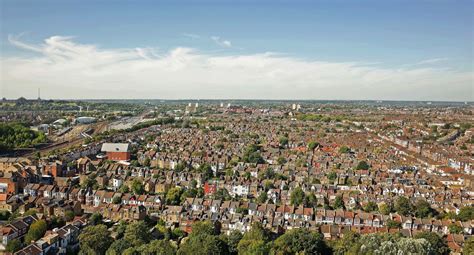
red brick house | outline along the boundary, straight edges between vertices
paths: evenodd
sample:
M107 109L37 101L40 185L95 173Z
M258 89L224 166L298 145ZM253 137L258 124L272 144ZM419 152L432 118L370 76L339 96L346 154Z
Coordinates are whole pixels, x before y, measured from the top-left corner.
M106 152L108 160L121 161L129 161L130 159L129 143L104 143L102 146L101 151Z

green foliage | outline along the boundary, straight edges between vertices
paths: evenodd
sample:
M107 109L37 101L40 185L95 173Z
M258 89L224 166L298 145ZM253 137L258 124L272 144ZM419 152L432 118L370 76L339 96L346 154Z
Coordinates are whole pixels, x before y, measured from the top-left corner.
M132 244L126 240L122 239L118 239L113 242L107 250L106 253L106 255L118 255L122 254L125 250L133 246L132 245Z
M120 196L114 196L112 200L112 203L115 204L121 204L122 201Z
M281 147L285 147L288 146L289 140L287 136L283 136L279 138L279 142Z
M297 206L303 203L303 202L305 195L304 191L299 187L297 187L291 192L290 199L291 204Z
M338 195L340 196L336 196L333 207L335 209L345 209L345 206L344 201L342 197L342 196Z
M34 131L30 129L23 124L19 123L0 123L0 151L6 151L11 150L15 148L27 148L33 146L37 144L46 142L47 139L44 133Z
M386 226L389 228L397 228L397 229L402 227L402 224L400 222L389 219L388 221L387 219Z
M463 232L463 228L459 225L455 224L450 224L448 227L450 233L453 234L461 234Z
M98 213L95 213L90 216L89 221L91 225L97 225L102 224L103 217L102 214Z
M181 202L181 196L183 191L182 189L178 187L174 187L169 190L166 195L166 200L167 204L174 205L179 205Z
M387 234L369 234L361 236L357 242L351 247L351 251L354 251L355 254L385 254L389 255L406 254L430 254L434 251L431 245L427 240L423 239L401 238L395 235Z
M381 203L378 207L378 211L382 214L387 215L391 213L392 209L392 208L391 204Z
M25 237L25 243L29 244L31 241L35 241L42 237L43 237L46 232L47 228L47 224L45 220L38 220L31 225Z
M75 213L73 211L69 210L65 212L64 220L67 222L69 222L73 220L75 216Z
M138 195L142 195L145 191L144 186L141 181L137 180L139 179L134 179L132 182L131 187L134 194Z
M260 150L260 146L253 144L254 145L249 145L245 150L243 156L243 161L247 163L253 163L260 164L265 162L261 155L259 151Z
M238 253L247 255L254 254L268 254L270 247L268 243L270 236L267 230L263 228L263 226L258 222L252 224L252 228L244 234L241 240L238 245Z
M190 234L190 238L191 237L199 235L213 235L217 234L217 231L214 226L210 221L201 221L193 224L192 229L192 233Z
M224 237L228 246L229 253L234 255L238 254L238 245L240 241L243 237L242 233L241 233L238 231L234 230L227 236L226 234Z
M9 241L5 248L7 252L13 253L21 249L22 244L20 240L18 239L14 239Z
M368 170L370 166L368 164L366 161L360 161L356 167L356 170Z
M287 255L294 254L321 254L325 249L325 245L322 234L316 232L312 232L307 229L303 228L296 228L288 231L276 239L273 245L272 252L275 254Z
M280 165L284 165L287 161L285 158L280 156L279 158L278 156L277 163Z
M400 214L404 216L409 216L412 212L412 205L409 199L403 196L399 196L395 202L395 210Z
M144 244L149 242L150 240L150 236L147 225L142 221L138 221L132 223L127 226L124 235L124 240L128 241L131 245L137 247Z
M81 251L87 254L99 254L97 255L105 254L111 244L112 244L113 240L110 236L110 233L105 225L100 224L98 225L85 227L79 236L79 240L81 249Z
M206 181L214 177L214 173L210 165L206 163L199 166L198 170L202 175L203 180Z
M192 227L192 232L187 239L180 247L177 254L184 254L182 255L191 254L205 255L210 254L227 254L228 249L224 241L222 240L216 235L218 231L214 227L211 222L206 221L204 222L196 222Z
M147 255L153 255L157 254L162 255L174 255L178 252L177 251L176 247L168 240L154 240L149 243L141 246L136 250L140 253L138 254Z
M423 199L420 199L415 203L414 208L414 212L416 217L421 218L433 217L434 216L436 211L435 210L431 208L431 206L427 201Z
M305 207L316 207L317 205L317 199L314 193L310 193L306 195L303 201L304 208Z
M431 245L433 248L433 255L446 255L450 253L450 250L445 239L442 238L439 234L432 232L418 232L414 237L414 238L419 239L424 239L428 241Z
M317 147L321 145L318 143L318 142L312 141L308 143L308 148L311 152L312 151Z
M378 208L377 204L373 201L370 201L364 206L363 210L366 212L373 212L378 210Z
M261 192L258 197L257 199L257 203L261 204L266 202L268 200L268 196L266 192Z
M223 200L230 200L231 198L230 194L228 193L227 189L223 188L219 188L221 189L218 189L214 195L215 200L216 199Z
M463 250L464 254L474 254L474 237L470 236L472 237L470 237L465 241Z
M339 153L350 153L351 151L351 149L349 147L345 146L341 146L339 149Z
M8 220L11 215L11 213L9 211L3 210L1 211L0 212L0 219L1 221L5 221Z
M464 222L467 221L474 220L474 206L463 206L465 207L461 207L459 212L457 216L456 215L456 219Z
M352 249L356 249L357 247L357 243L360 236L359 234L352 231L347 231L343 233L343 237L336 241L333 246L333 250L334 254L340 255L345 254L353 254L349 252Z

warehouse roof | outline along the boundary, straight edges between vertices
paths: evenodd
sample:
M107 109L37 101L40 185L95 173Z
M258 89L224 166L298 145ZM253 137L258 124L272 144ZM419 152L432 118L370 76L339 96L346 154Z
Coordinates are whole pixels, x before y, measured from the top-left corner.
M106 152L128 152L129 144L127 143L104 143L102 146L101 151Z

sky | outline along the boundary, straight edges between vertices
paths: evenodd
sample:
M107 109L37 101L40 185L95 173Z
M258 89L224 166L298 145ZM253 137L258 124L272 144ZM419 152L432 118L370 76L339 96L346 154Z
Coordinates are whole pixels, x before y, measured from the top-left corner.
M13 98L23 97L36 98L39 87L42 98L61 99L269 99L415 100L438 101L474 101L474 64L473 59L474 1L348 1L142 1L100 0L94 1L54 0L0 0L0 97Z

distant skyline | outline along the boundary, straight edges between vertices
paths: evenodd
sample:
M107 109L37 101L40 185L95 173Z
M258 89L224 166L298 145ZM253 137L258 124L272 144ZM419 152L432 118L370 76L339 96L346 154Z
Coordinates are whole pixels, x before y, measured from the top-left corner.
M42 98L63 99L275 99L362 100L474 101L473 1L257 1L165 1L44 1L2 0L0 4L1 13L0 22L0 97L13 98L23 97L36 98L40 87Z

